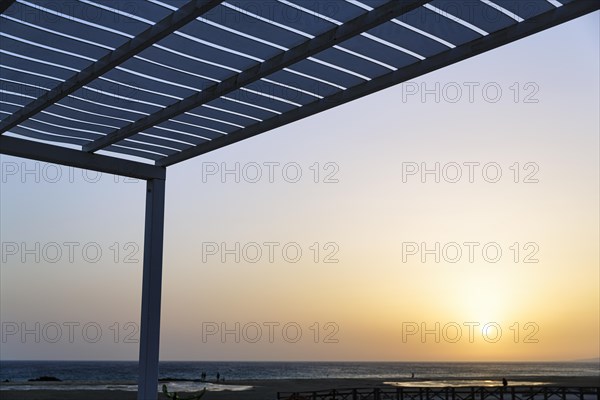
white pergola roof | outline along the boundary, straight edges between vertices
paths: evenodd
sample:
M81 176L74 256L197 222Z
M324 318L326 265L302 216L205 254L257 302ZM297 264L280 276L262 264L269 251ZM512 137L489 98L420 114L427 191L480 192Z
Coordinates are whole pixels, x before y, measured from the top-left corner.
M2 152L25 156L31 138L58 145L67 144L85 154L101 153L112 158L131 158L159 166L168 166L286 124L481 53L598 9L599 0L481 0L424 1L374 0L281 0L109 1L91 0L47 2L42 0L4 1L0 18L0 59ZM8 136L25 140L9 141Z

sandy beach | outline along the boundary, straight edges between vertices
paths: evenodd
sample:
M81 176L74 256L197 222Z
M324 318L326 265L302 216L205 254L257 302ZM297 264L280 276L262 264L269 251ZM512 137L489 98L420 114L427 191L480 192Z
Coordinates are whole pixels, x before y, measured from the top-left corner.
M277 398L277 392L295 392L337 389L368 388L385 387L383 379L273 379L271 380L256 380L230 381L226 384L252 386L252 389L244 391L231 391L209 392L203 397L207 400L273 400ZM22 391L8 390L1 390L0 399L5 400L81 400L85 399L94 400L136 400L136 392L130 392L113 390L109 391L101 390L87 391L35 390ZM518 385L518 381L541 381L556 386L579 387L600 387L600 377L521 377L510 380L511 384ZM167 399L161 393L158 399ZM398 382L411 380L393 379ZM182 395L186 397L192 393Z

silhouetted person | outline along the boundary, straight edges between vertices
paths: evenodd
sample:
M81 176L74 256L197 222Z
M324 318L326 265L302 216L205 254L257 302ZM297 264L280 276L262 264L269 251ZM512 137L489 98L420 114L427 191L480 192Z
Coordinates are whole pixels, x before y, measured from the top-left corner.
M414 372L412 373L411 374L411 378L414 379L414 374L415 376Z
M217 372L216 377L217 382L219 382L220 378L220 374L221 373Z
M503 377L502 382L502 383L504 387L507 387L508 383L505 377L504 379Z

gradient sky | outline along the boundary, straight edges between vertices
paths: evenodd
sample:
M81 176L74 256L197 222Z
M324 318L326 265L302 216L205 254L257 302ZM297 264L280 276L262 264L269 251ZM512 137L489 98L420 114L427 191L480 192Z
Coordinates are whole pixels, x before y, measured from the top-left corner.
M293 124L169 168L167 184L161 355L162 360L485 360L569 360L599 357L599 318L599 16L597 12L495 50ZM137 359L137 345L125 339L139 321L140 305L145 184L104 175L92 184L96 174L64 168L56 184L54 167L2 155L1 210L2 265L0 272L1 359ZM457 263L407 256L403 262L403 242L434 244L480 242L472 264L465 253ZM480 162L471 184L464 165L459 183L420 181L420 174L403 179L403 163L425 163L431 169L437 161L442 166L449 163ZM208 242L232 247L249 243L279 242L272 264L265 253L257 263L206 254ZM237 161L242 166L262 165L263 178L257 183L202 175L202 171L224 162L231 169ZM405 96L414 87L436 87L462 87L464 96L454 104L447 98ZM278 166L272 183L267 180L265 163L298 163L303 177L296 183L286 182ZM503 173L497 184L484 181L480 165L497 162ZM503 253L498 263L487 262L480 251L484 243L497 243ZM294 241L304 252L297 263L285 261L280 248ZM234 335L207 335L208 329L223 326L233 330L239 322L240 340L236 344ZM503 89L498 102L486 101L481 88L486 85ZM408 335L408 328L433 329L439 322L439 344L433 333ZM40 263L30 254L22 263L23 245L33 249L40 242ZM481 332L485 323L495 323L503 332L494 344L495 330ZM337 247L336 263L323 263L326 253ZM324 183L325 174L334 169L337 165L336 183ZM65 242L79 242L70 263ZM532 171L535 163L537 183L523 183L526 174ZM472 103L468 101L467 82L477 82ZM99 262L90 262L96 245L103 251ZM21 337L22 327L35 331L39 322L39 344L33 332ZM53 242L64 252L56 263L49 262L55 255ZM40 182L31 174L21 175L25 168L40 170ZM533 248L538 263L522 262ZM514 183L513 163L519 162L519 183ZM321 249L316 263L311 247L316 241ZM520 244L519 262L513 261L515 241ZM467 323L477 323L471 344ZM314 183L314 163L319 162L319 183ZM291 343L298 326L303 330L296 343ZM455 342L456 326L462 326L462 337ZM273 340L269 342L269 323L274 323ZM263 336L254 344L257 324ZM81 253L85 244L90 252L86 261ZM138 248L130 264L123 259ZM115 262L114 242L121 249ZM57 325L63 335L56 339Z

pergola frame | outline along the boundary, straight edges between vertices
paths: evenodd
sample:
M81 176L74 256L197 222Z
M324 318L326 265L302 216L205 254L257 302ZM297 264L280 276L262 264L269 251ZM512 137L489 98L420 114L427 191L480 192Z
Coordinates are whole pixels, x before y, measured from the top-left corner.
M33 160L53 163L127 177L146 180L146 191L144 245L139 359L138 400L157 399L158 366L159 360L163 248L166 168L117 158L99 155L0 135L0 153Z
M576 0L521 23L513 25L363 83L226 135L157 160L155 165L94 153L135 134L272 74L381 24L424 5L428 1L397 1L389 2L260 63L158 111L142 118L85 145L79 150L32 141L4 135L0 135L0 153L35 160L146 180L147 184L145 222L139 368L138 400L157 399L163 248L166 167L229 145L345 103L501 46L597 10L600 2L596 1ZM139 53L220 4L224 0L193 0L71 77L0 122L0 134L5 133ZM5 0L0 6L0 14L14 2Z

